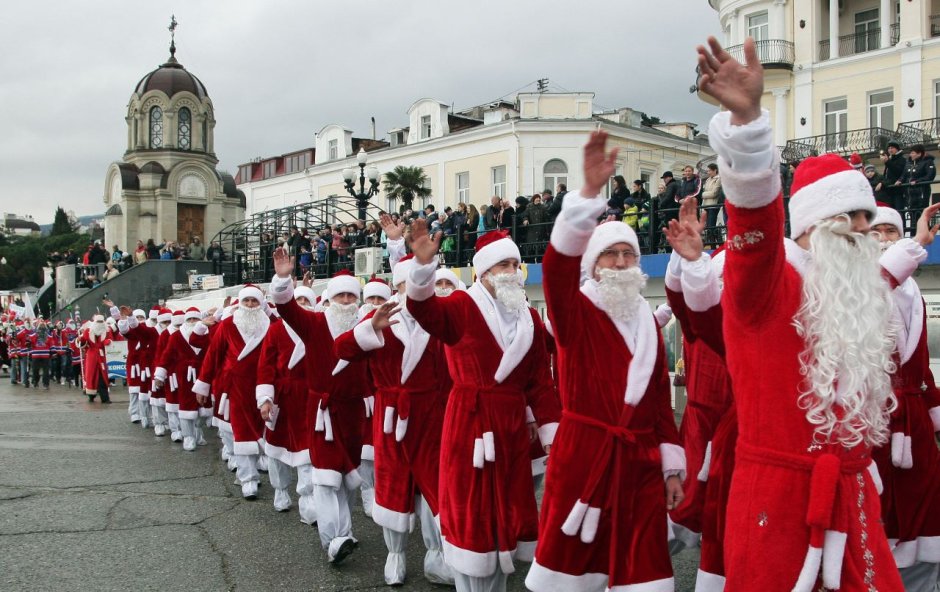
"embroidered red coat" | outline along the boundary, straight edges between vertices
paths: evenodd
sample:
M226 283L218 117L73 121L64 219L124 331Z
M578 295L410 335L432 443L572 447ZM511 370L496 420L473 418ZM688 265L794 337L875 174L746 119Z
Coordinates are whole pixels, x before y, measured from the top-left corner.
M91 395L96 394L99 381L104 381L105 385L109 384L105 347L111 343L111 333L109 329L100 339L95 339L91 334L89 329L85 329L80 334L79 341L83 354L83 376L86 394Z
M450 392L443 425L439 495L440 515L445 561L457 571L475 577L489 577L498 569L505 573L514 572L513 559L532 561L538 527L529 451L527 405L538 423L543 445L551 444L560 414L554 394L545 344L544 327L536 311L528 308L518 322L516 339L504 351L494 315L485 314L473 290L483 290L480 284L442 299L434 294L434 264L414 267L408 285L408 309L422 328L445 344L450 374L454 384Z

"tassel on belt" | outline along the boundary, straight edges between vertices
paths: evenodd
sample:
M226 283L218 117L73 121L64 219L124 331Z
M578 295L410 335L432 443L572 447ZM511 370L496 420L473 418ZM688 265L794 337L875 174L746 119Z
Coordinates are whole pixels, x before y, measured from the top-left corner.
M474 438L472 464L474 468L483 469L486 462L495 462L496 458L495 436L490 425L488 414L481 412L480 405L482 396L505 396L519 399L523 408L526 400L523 391L519 388L495 384L484 388L465 386L455 386L451 392L451 397L455 399L465 399L468 404L470 413L477 415L481 432L480 436Z

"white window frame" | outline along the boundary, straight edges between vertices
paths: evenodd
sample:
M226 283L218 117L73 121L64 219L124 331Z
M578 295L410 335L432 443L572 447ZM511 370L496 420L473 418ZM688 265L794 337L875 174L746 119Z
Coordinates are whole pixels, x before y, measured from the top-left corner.
M568 177L570 173L567 163L562 158L550 158L543 166L543 182L546 186L543 189L548 189L554 193L556 188L559 183L564 183L567 187L568 181ZM547 165L554 161L561 162L565 168L565 172L546 172Z
M879 6L855 12L853 19L853 32L856 36L854 49L855 53L862 53L880 48L880 28L884 25ZM878 16L859 22L858 20L859 16L873 11ZM860 26L865 30L859 31Z
M419 127L420 139L430 139L432 131L431 115L421 115L419 121Z
M895 117L894 88L888 88L869 92L867 96L868 110L868 123L870 128L876 127L894 130L895 126ZM871 102L877 97L875 96L890 93L891 97L890 101L886 102L876 103ZM890 120L885 126L885 111L887 110L890 116Z
M756 41L765 41L769 39L769 15L767 11L759 11L746 16L745 20L747 35L751 37ZM752 20L761 17L765 18L763 23L752 24Z
M823 127L824 135L829 136L836 136L831 139L827 138L825 151L835 151L843 148L845 143L845 138L839 136L847 131L848 101L846 96L828 99L823 102ZM839 101L845 102L845 107L837 110L829 111L829 106ZM835 129L829 129L829 118L830 114L834 117Z
M456 172L455 179L457 202L470 203L470 171Z
M496 166L491 168L491 194L497 196L502 200L506 197L506 165ZM499 181L497 173L501 172L502 179ZM458 203L462 200L458 199Z
M940 119L940 80L933 80L933 91L934 113L934 118Z
M332 139L328 141L328 148L329 160L338 160L338 139Z

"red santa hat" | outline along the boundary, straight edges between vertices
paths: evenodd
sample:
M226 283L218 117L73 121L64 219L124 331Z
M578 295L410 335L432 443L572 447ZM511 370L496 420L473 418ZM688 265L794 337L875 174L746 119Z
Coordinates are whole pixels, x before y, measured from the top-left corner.
M849 161L853 168L857 170L861 170L863 165L862 159L858 153L851 153Z
M361 292L361 286L360 282L349 270L343 269L338 272L328 281L327 290L331 297L345 293L350 293L356 295L358 299Z
M436 271L435 283L436 281L445 280L451 282L456 290L466 290L466 284L463 283L452 269L446 268L441 268Z
M411 270L416 263L413 254L408 254L400 259L393 270L393 275L392 284L396 287L401 283L406 281L409 275Z
M104 322L105 320L104 316L100 314L97 314L93 315L92 320L95 322Z
M481 278L491 268L502 261L509 259L513 259L521 263L521 255L518 247L509 236L508 231L503 230L489 231L476 241L476 249L472 262L476 277Z
M160 306L156 305L150 309L148 316L148 318L152 320L156 320L158 317L160 313Z
M863 210L870 212L872 217L878 215L873 193L868 179L859 171L854 169L842 158L834 154L828 154L823 156L806 158L796 170L791 188L791 197L789 205L790 217L790 238L798 238L819 221L853 211Z
M391 289L385 281L374 276L363 286L363 298L367 299L371 297L379 297L386 301L391 298Z
M171 322L173 312L166 308L161 308L157 317L157 322L161 323L166 322Z
M264 302L264 295L262 291L258 286L251 284L245 284L245 287L241 288L238 294L238 300L241 301L247 298L255 298L260 304Z
M184 316L184 321L189 321L187 320L194 319L199 320L202 318L202 314L200 310L196 307L190 307L185 310Z
M871 227L873 228L878 225L883 224L889 224L894 226L899 233L903 233L904 227L902 218L899 212L892 208L879 203L877 207L877 213L871 222Z
M637 255L637 263L639 263L640 252L639 243L636 233L629 225L618 221L601 223L593 232L581 261L582 274L589 278L593 278L597 260L601 252L614 244L623 243L628 243Z
M185 314L183 310L177 310L172 313L171 318L171 326L177 327L183 324L184 320Z
M294 295L295 299L302 297L306 298L311 306L315 304L317 299L315 294L313 290L309 287L302 285L294 289Z
M136 309L132 311L132 316L137 317L146 317L147 313L141 309Z

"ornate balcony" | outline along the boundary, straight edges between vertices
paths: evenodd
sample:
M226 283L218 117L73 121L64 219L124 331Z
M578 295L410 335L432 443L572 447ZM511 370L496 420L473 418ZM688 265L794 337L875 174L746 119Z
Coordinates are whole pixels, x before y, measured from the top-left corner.
M937 144L940 140L940 119L934 118L900 123L897 128L898 140L902 145L923 144Z
M881 28L867 30L863 33L858 33L839 36L838 41L839 57L854 55L876 50L881 48ZM831 59L830 40L826 39L819 42L819 50L818 61L824 61ZM894 46L898 43L900 36L900 27L897 23L890 26L890 45Z
M781 155L785 161L801 160L810 156L831 153L846 155L856 152L860 154L876 152L885 149L888 142L893 141L904 142L898 133L893 130L882 128L874 127L808 137L788 141Z
M795 59L794 43L780 39L771 39L756 42L757 53L761 63L765 69L781 69L792 70ZM744 59L743 44L725 48L734 58L743 63ZM690 88L690 94L698 92L699 73L696 67L696 81ZM702 98L711 103L715 102L703 96Z

